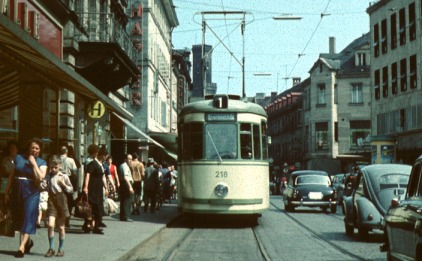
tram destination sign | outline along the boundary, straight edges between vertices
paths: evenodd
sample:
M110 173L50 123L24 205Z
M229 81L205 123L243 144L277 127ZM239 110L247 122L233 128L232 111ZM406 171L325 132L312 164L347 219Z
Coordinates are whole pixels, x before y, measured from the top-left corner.
M209 121L228 121L233 122L231 121L236 121L236 114L234 113L210 113L206 114L206 120Z

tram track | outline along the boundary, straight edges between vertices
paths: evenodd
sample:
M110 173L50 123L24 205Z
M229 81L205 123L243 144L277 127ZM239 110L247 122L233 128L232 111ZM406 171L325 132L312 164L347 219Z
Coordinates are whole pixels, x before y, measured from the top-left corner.
M270 206L271 205L276 209L281 211L292 221L299 225L304 229L310 233L316 238L325 242L337 249L344 254L353 258L364 261L368 261L371 259L367 259L354 253L353 253L346 248L334 242L328 238L322 235L313 229L305 225L291 214L287 212L280 207L277 206L274 202L270 202ZM327 215L332 217L330 218L341 219L338 217L333 215Z
M192 221L187 215L180 215L173 220L169 224L146 241L134 249L124 257L124 260L170 260L174 261L185 260L199 260L201 259L210 260L209 257L216 257L212 259L222 259L220 257L238 260L257 260L270 261L271 259L265 248L263 243L256 229L256 222L253 226L248 219L228 219L231 220L223 224L219 221L228 218L226 217L210 221L209 219ZM242 242L247 242L248 247L244 246ZM204 254L205 258L197 258Z

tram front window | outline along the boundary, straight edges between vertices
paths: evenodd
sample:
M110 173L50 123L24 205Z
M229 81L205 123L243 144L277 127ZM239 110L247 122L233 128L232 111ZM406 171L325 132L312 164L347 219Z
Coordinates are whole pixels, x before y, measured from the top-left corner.
M205 159L233 159L237 158L237 143L238 145L237 136L237 124L219 124L205 124Z

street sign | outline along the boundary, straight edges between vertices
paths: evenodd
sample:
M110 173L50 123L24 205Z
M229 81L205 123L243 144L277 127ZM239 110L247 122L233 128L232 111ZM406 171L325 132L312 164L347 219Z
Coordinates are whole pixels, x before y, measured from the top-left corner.
M105 113L106 109L106 108L102 102L98 100L97 100L89 103L87 107L87 113L90 118L97 119L101 118Z

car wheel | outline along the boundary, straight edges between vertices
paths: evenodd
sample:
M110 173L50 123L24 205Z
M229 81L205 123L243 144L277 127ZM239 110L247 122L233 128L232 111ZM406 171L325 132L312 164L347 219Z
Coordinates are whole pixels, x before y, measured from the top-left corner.
M391 254L390 250L388 250L387 253L387 261L393 261L394 260Z
M415 258L416 256L415 261L422 261L422 245L418 245L420 246L417 246L416 253Z
M358 234L360 239L363 240L367 238L369 230L368 232L368 229L361 227L359 227L358 230Z
M353 236L354 232L354 227L349 225L345 220L344 225L345 223L345 229L346 235L351 236Z
M337 206L336 205L332 205L331 208L331 213L333 214L337 213Z
M289 206L287 202L285 202L284 205L284 209L287 211L289 211Z

